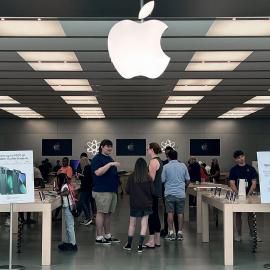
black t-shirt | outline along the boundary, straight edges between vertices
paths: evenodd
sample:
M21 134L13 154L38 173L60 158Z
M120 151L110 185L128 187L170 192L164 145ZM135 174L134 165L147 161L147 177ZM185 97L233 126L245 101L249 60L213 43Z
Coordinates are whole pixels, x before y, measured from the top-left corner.
M214 164L216 165L212 165L210 171L211 177L213 175L218 171L220 171L220 169L218 164ZM220 172L219 172L217 176L214 177L215 179L219 179L220 177Z
M194 164L190 164L189 171L190 177L190 181L193 182L199 181L200 183L201 179L201 170L200 170L201 168L199 163L197 162L192 163Z
M252 180L258 178L258 175L254 167L251 166L247 164L245 166L241 166L237 165L233 167L230 171L229 178L229 180L234 180L236 183L237 189L238 187L238 179L246 179L248 183L248 187L246 189L246 193L248 193L250 188L252 184Z

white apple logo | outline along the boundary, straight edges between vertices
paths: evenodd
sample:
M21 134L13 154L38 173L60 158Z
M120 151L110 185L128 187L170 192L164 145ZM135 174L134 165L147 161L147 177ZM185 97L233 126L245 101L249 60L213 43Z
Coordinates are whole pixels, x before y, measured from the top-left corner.
M152 20L141 23L137 23L130 20L124 20L115 24L109 32L108 41L108 49L111 60L116 69L123 78L128 79L138 76L144 76L153 79L159 77L164 71L169 63L170 59L163 51L160 45L162 33L169 27L164 23L157 20ZM151 1L143 6L139 14L139 19L142 19L148 16L152 11L154 7L154 1Z

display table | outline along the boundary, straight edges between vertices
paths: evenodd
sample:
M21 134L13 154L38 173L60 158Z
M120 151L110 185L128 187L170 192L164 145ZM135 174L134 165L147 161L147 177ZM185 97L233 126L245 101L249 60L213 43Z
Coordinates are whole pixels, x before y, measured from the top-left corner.
M202 210L201 212L202 206L202 195L211 192L213 193L215 188L219 188L226 189L226 190L230 189L227 185L217 184L205 182L204 183L198 184L197 185L193 183L190 184L186 191L186 197L185 208L184 221L189 221L189 195L192 195L196 197L196 205L197 209L196 213L197 229L197 233L202 233Z
M52 216L51 212L62 204L60 196L51 199L46 202L42 202L37 197L35 203L27 203L13 204L13 213L14 211L13 219L13 223L14 233L18 232L18 212L42 212L42 265L51 265L51 246L52 224ZM0 204L0 212L10 212L10 204Z
M249 196L245 199L240 199L236 198L236 202L234 203L227 202L224 198L224 196L221 198L215 197L211 194L203 194L202 197L202 225L203 223L202 240L204 242L209 242L209 205L210 205L218 209L223 211L223 223L224 245L224 265L233 265L233 212L270 212L270 204L261 204L261 199L257 196Z

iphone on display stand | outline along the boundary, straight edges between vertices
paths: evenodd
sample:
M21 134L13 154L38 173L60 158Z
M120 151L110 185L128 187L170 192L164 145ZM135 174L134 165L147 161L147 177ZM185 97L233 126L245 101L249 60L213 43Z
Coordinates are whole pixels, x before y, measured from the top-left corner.
M39 191L39 196L41 201L43 202L43 198L42 193L43 192Z
M20 171L18 170L14 170L16 169L12 170L12 182L13 190L13 194L20 194L19 179L19 175Z

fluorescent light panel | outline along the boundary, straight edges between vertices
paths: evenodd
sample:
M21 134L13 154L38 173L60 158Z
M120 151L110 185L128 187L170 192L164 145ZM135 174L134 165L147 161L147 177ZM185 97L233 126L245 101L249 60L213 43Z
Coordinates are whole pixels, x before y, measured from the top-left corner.
M186 114L191 108L192 107L183 108L185 107L174 107L176 108L168 107L164 107L160 112L157 118L182 118L182 116Z
M101 108L99 107L72 107L73 110L82 118L105 118L105 116Z
M43 116L39 114L27 107L1 107L0 109L4 110L8 112L21 118L44 118Z
M8 96L0 96L0 104L19 104L19 102Z
M6 21L1 21L0 30L0 36L66 36L64 31L59 21L51 21L23 20L4 20Z
M98 104L98 102L95 96L61 96L62 100L63 98L64 100L67 104Z
M206 51L208 52L195 52L195 53L192 58L190 63L188 65L185 70L188 71L231 71L233 70L253 52L251 51L210 51L212 52ZM202 63L192 63L194 62L204 62Z
M270 21L268 20L217 20L216 22L215 20L205 36L269 36L270 34Z
M223 80L221 79L180 79L175 87L173 91L210 91L218 84Z
M46 82L56 91L92 91L92 89L87 79L45 79Z
M270 104L270 96L257 96L253 98L243 103L246 104Z
M205 96L170 96L166 102L165 104L196 104Z
M237 107L229 111L218 117L219 118L242 118L246 116L256 112L264 108L262 107Z
M33 51L29 52L19 52L21 51L17 52L25 61L49 61L53 62L60 61L73 61L78 62L78 60L74 52L37 52Z
M78 63L36 63L28 62L29 65L36 71L82 71L81 65Z

